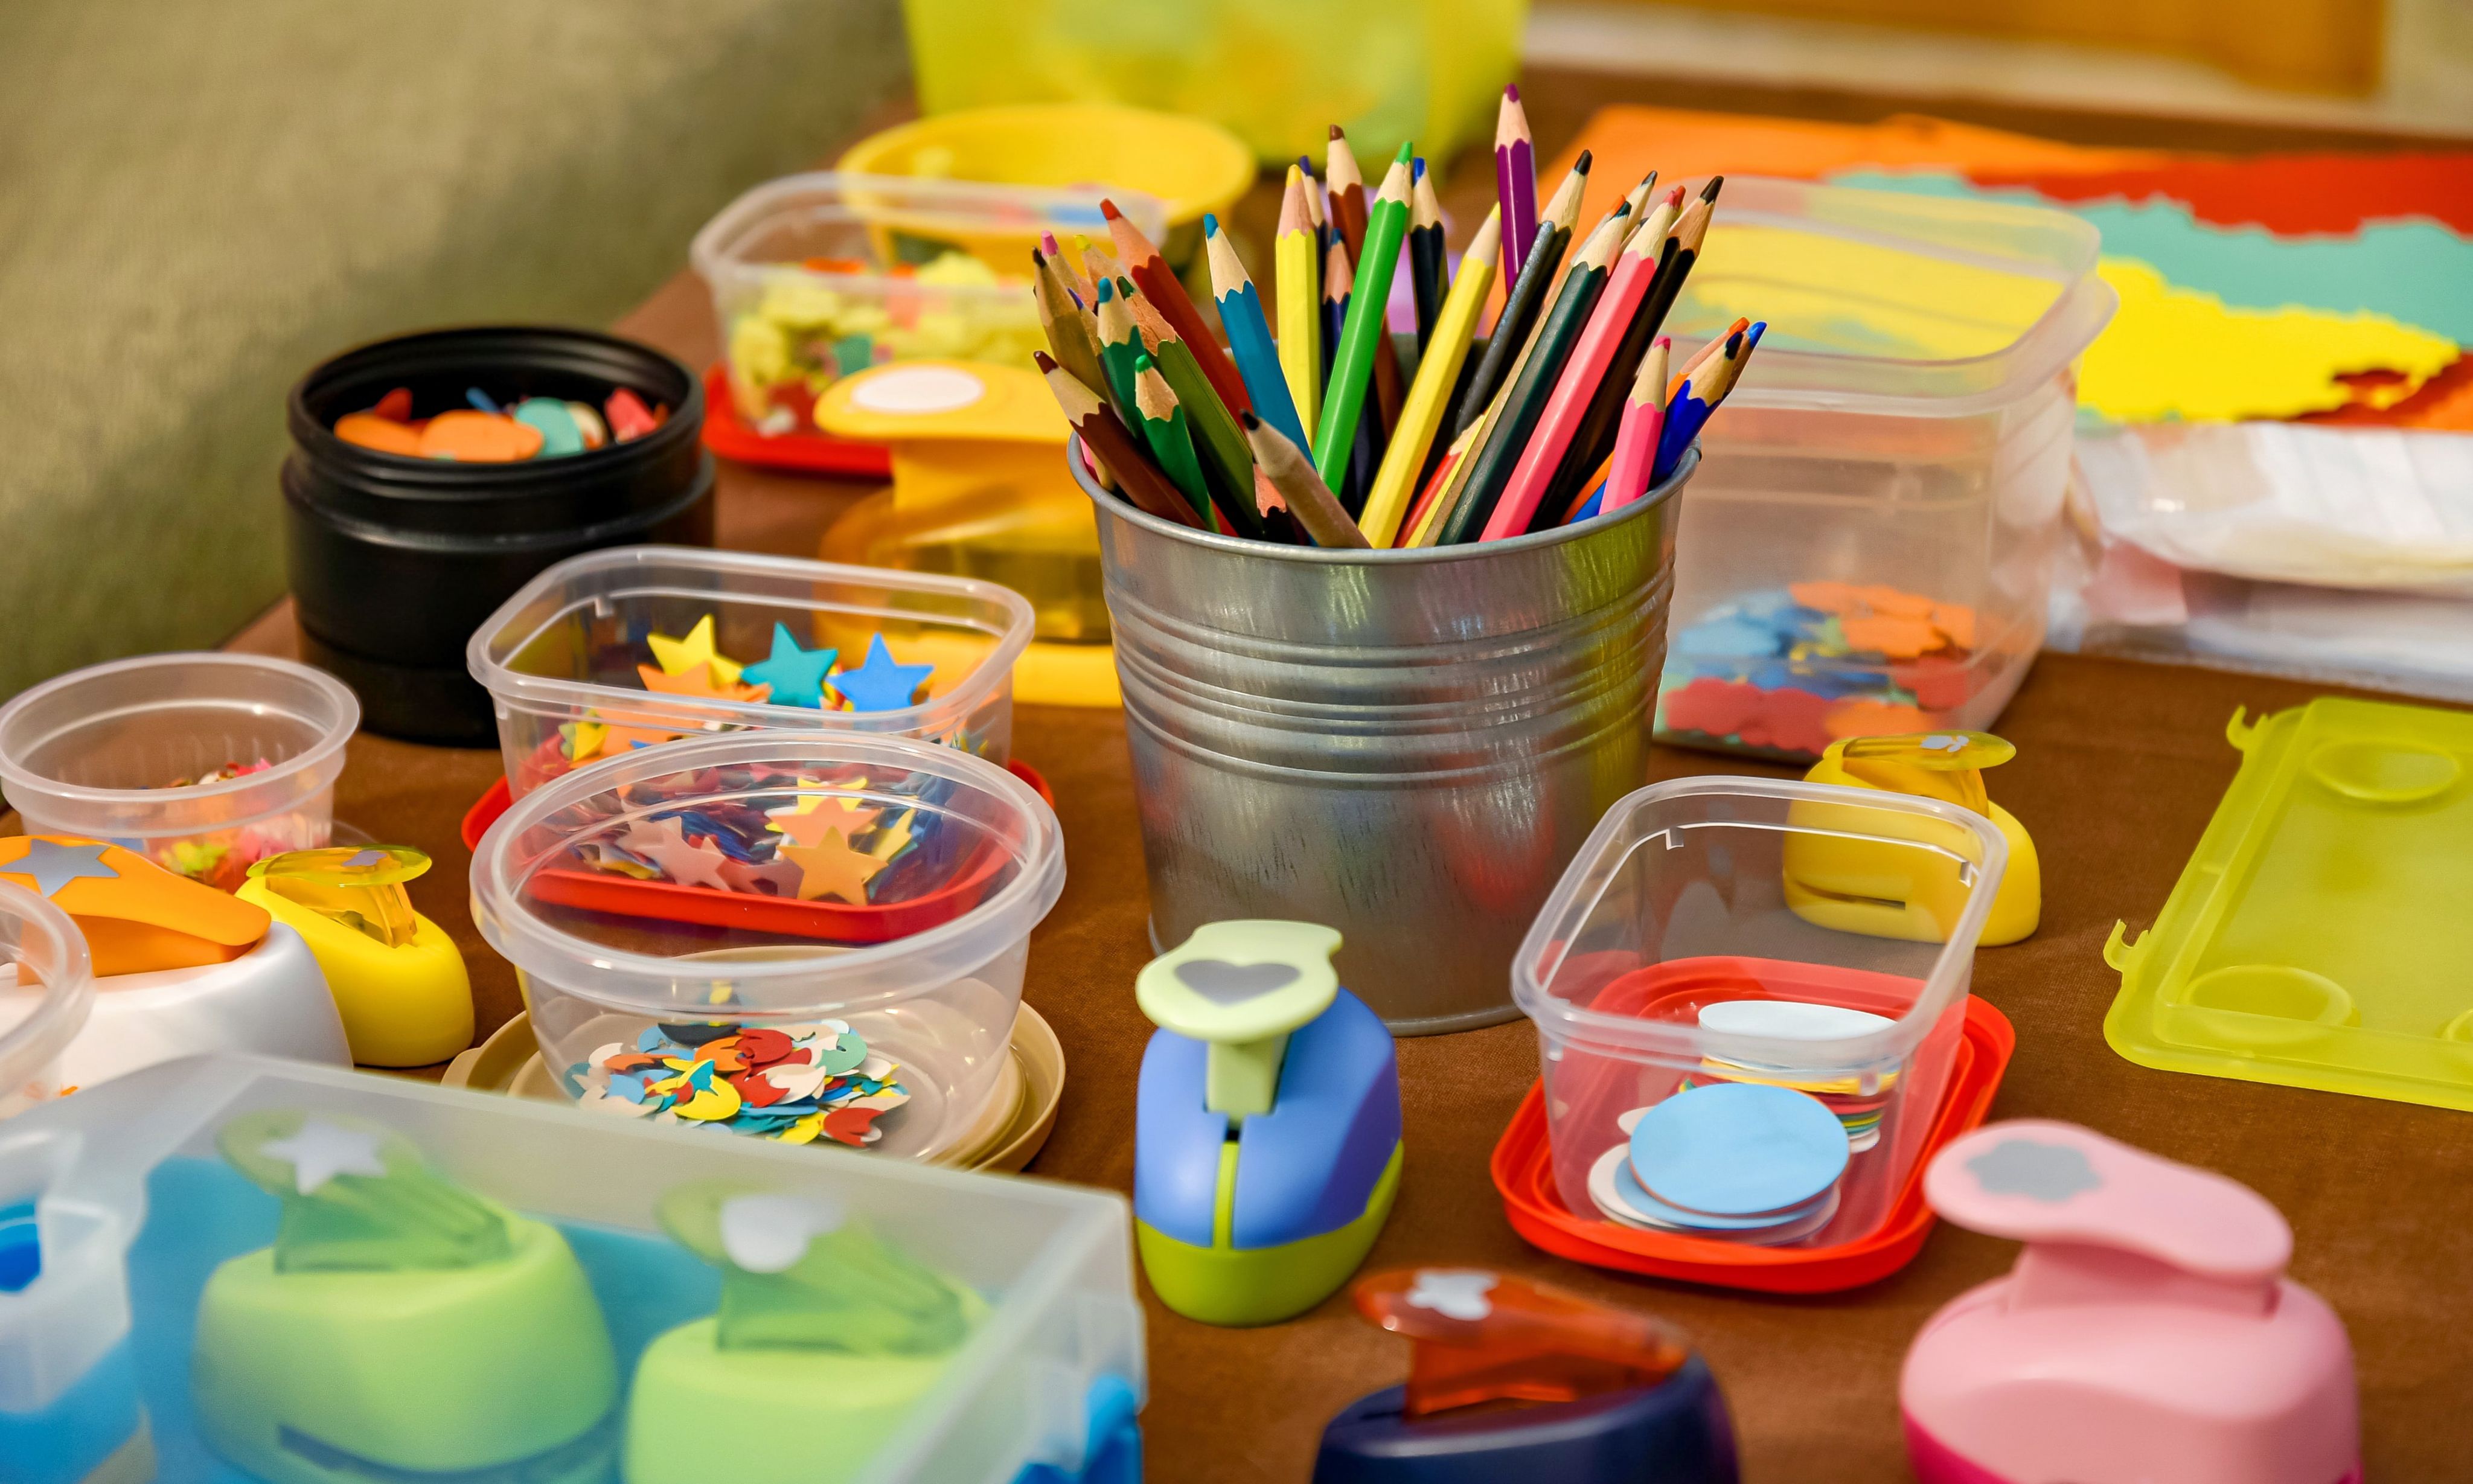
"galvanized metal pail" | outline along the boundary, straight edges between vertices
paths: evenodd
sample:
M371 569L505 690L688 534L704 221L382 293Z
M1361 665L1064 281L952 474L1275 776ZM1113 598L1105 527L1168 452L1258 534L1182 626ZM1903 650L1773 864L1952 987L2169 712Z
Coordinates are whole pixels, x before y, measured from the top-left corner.
M1339 977L1401 1035L1438 1033L1513 1019L1508 964L1542 902L1604 810L1644 783L1671 587L1680 491L1698 464L1696 448L1667 482L1611 517L1495 542L1375 552L1282 546L1201 533L1147 515L1094 484L1075 443L1067 458L1093 503L1144 838L1154 945L1173 946L1205 922L1274 917L1327 923L1343 934Z

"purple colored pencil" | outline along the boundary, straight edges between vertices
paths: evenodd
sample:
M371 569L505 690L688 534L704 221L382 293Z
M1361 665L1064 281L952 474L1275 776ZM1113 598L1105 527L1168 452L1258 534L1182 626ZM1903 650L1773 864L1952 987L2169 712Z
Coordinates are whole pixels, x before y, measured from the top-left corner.
M1506 284L1516 282L1537 227L1536 183L1532 137L1516 84L1507 85L1499 109L1495 152L1504 258L1500 280Z

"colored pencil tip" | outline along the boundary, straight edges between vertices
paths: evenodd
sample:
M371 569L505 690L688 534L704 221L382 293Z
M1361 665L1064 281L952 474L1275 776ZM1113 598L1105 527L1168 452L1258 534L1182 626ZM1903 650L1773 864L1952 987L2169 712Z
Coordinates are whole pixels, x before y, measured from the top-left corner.
M1573 168L1580 174L1585 175L1589 173L1593 160L1593 151L1583 150L1578 157Z
M1505 84L1505 96L1511 101L1517 103L1521 98L1520 92L1516 84Z
M1312 163L1309 155L1301 154L1298 157L1298 166L1308 180L1314 180Z
M1045 351L1034 349L1034 362L1043 373L1055 370L1059 364Z
M1333 141L1344 140L1345 134L1342 127L1335 125L1329 126L1329 138Z
M1039 248L1035 247L1029 251L1036 269L1044 267L1045 260L1044 255Z
M1746 334L1746 349L1757 347L1766 327L1766 322L1759 322L1750 326Z
M1704 201L1714 203L1722 187L1724 178L1721 174L1712 177L1700 193L1700 199Z
M1104 303L1110 301L1114 291L1114 280L1102 278L1096 286L1096 298L1099 302Z
M1111 221L1121 219L1121 213L1112 200L1103 198L1101 203L1101 209L1104 217Z
M1262 425L1259 418L1252 411L1248 410L1239 414L1239 419L1244 428L1250 433L1258 429Z
M1404 141L1395 156L1394 164L1409 164L1413 158L1412 151L1414 146L1412 141Z
M1412 180L1422 180L1426 177L1428 168L1426 159L1421 156L1412 159Z
M1220 231L1214 214L1206 212L1203 217L1203 227L1206 237L1214 236Z
M1667 203L1679 208L1685 194L1685 186L1677 185L1670 190L1666 198Z

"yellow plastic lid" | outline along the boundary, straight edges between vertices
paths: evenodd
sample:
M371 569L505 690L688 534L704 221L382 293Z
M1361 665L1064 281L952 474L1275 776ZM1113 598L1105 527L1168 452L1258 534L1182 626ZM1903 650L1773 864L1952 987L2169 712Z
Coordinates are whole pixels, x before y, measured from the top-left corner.
M917 360L880 366L838 380L817 400L814 417L819 427L835 437L883 443L921 440L1009 441L1065 444L1070 430L1043 378L1026 370L977 362Z

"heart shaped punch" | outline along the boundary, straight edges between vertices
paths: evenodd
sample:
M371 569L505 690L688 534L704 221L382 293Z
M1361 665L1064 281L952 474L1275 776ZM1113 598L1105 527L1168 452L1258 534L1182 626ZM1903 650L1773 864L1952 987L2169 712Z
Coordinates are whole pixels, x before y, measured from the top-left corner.
M1299 980L1300 970L1291 965L1273 963L1239 965L1217 959L1195 959L1175 965L1174 973L1181 982L1216 1005L1227 1006L1239 1004Z

